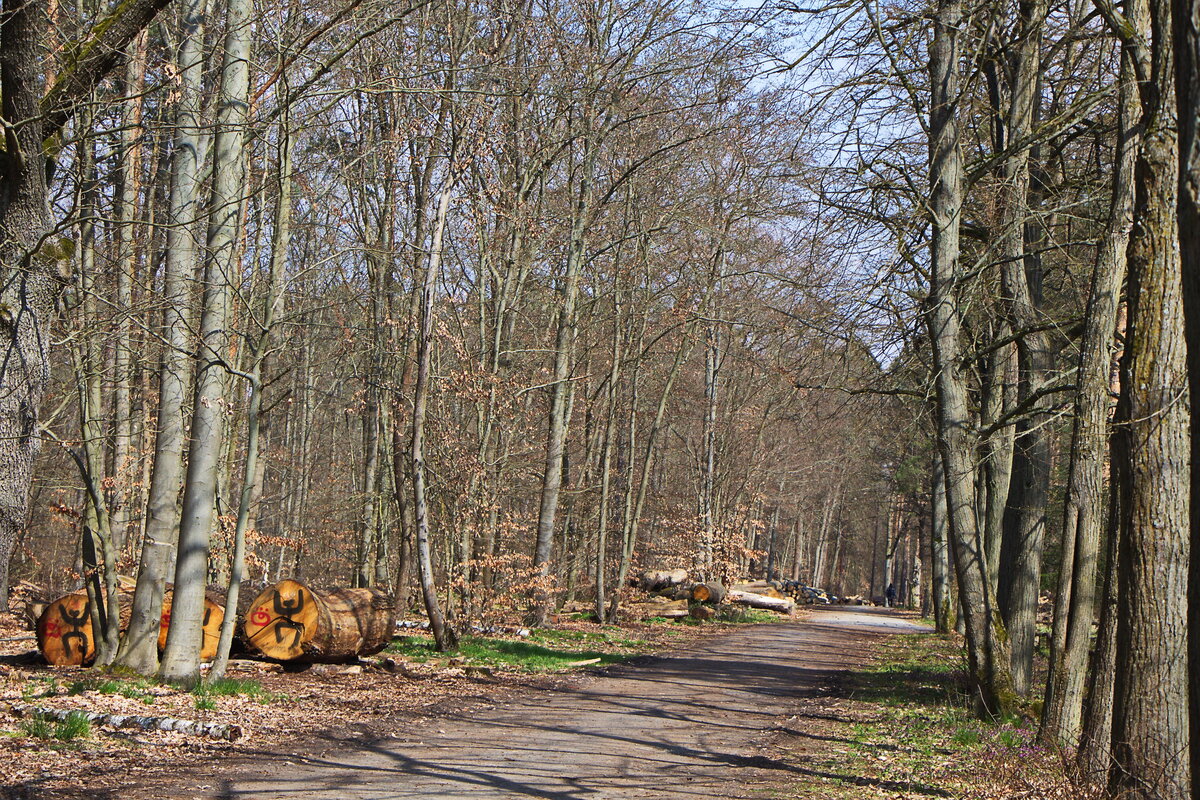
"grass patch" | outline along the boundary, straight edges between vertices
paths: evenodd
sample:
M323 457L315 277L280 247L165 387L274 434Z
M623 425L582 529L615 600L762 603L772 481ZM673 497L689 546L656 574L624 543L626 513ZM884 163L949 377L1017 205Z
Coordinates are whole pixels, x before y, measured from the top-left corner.
M450 657L462 658L466 665L511 668L532 672L550 672L568 669L578 662L599 659L596 663L603 665L623 662L645 650L646 643L642 640L613 634L607 631L593 632L547 629L538 629L525 639L514 640L494 637L472 636L461 638L458 650L450 653L437 653L430 637L414 635L398 637L386 648L387 652L417 663L425 663Z
M54 738L60 741L69 741L88 737L91 732L91 723L83 713L75 711L69 714L66 719L60 721L55 725Z
M1015 717L987 722L978 720L973 713L961 644L954 637L926 634L888 637L872 665L849 674L803 725L802 731L849 745L828 747L801 756L815 777L797 778L797 796L817 796L831 800L852 800L903 796L940 797L1068 796L1081 800L1100 797L1088 787L1076 786L1064 772L1061 754L1035 744L1036 722Z
M91 723L82 712L73 711L64 720L54 721L42 718L35 718L21 722L21 728L28 736L42 740L56 740L60 742L71 742L78 739L87 738L91 732Z
M574 662L597 659L599 664L613 664L628 660L631 656L627 654L607 652L596 650L571 650L555 649L536 642L469 637L460 642L460 654L471 662L486 666L499 666L514 667L533 672L556 671L570 667Z
M157 698L148 690L152 683L148 680L140 677L120 678L101 676L92 676L74 681L66 686L67 695L77 695L92 691L107 695L117 694L127 698L139 700L146 704L153 704Z
M43 719L32 719L22 721L20 727L28 736L39 739L46 740L53 738L54 732L54 725L48 721Z
M221 678L222 679L204 681L191 690L197 698L197 710L213 710L216 706L214 697L224 697L243 696L263 704L285 699L283 695L275 694L266 690L259 681L251 679ZM201 701L205 702L205 706L201 706Z
M53 676L33 676L21 689L23 699L27 701L41 698L52 697L58 694L59 688L57 678Z
M720 606L715 621L730 624L758 624L779 622L783 618L774 612L750 608L736 605L729 604Z

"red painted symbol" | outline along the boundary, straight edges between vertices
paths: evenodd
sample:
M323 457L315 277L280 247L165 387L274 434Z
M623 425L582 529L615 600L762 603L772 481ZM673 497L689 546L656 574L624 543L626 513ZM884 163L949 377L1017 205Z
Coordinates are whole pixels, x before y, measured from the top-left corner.
M61 628L57 620L48 620L44 627L44 633L47 638L58 638L61 634Z
M270 621L270 614L261 608L260 608L252 614L251 619L254 624L261 626L266 626Z
M171 616L170 612L166 612L162 614L161 619L160 627L168 627L170 622Z

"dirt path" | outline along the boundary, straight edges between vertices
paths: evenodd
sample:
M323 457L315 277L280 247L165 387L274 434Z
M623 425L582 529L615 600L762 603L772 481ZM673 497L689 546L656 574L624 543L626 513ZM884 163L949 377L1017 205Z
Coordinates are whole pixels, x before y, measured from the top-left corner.
M725 798L760 797L787 777L793 767L762 755L762 748L802 695L827 685L833 673L863 665L870 642L882 635L921 629L880 609L819 609L804 623L746 627L688 650L574 681L559 689L527 693L495 707L433 718L420 730L397 730L390 738L331 743L331 754L304 758L267 753L234 767L225 777L201 784L194 780L168 792L176 798L306 798L394 800L422 798L545 798L549 800L613 800L617 798ZM125 797L169 796L162 785L129 794Z

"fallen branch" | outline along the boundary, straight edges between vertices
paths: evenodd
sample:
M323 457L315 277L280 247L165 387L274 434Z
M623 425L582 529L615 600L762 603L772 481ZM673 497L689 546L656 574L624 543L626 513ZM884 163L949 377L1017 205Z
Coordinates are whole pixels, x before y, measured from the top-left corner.
M53 709L26 704L14 703L10 707L13 714L19 717L30 717L47 720L64 721L73 714L82 714L90 722L114 728L137 728L144 731L156 730L191 734L233 742L244 736L240 725L207 723L168 717L154 717L130 715L119 715L75 710Z

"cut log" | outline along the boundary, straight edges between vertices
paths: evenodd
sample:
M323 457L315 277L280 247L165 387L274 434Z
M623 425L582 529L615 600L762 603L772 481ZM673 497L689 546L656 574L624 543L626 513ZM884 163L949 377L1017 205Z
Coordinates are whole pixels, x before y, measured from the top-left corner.
M217 590L206 590L204 603L205 609L202 621L203 635L200 659L204 661L210 661L216 657L220 633L220 628L224 618L223 597ZM158 641L158 648L161 653L165 649L170 620L173 597L173 589L169 588L164 591L163 604Z
M251 648L267 657L278 660L338 661L378 653L391 641L394 623L394 604L392 598L380 589L370 588L318 591L290 578L268 588L254 599L244 621L243 632Z
M645 571L638 577L638 585L643 591L651 592L669 588L688 581L688 571L683 569L669 571Z
M749 581L732 584L728 588L732 591L740 591L760 594L764 594L767 589L771 588L769 583L765 581Z
M73 714L81 714L93 723L116 728L137 728L144 731L156 730L191 734L229 741L235 741L243 736L241 725L209 723L167 717L157 717L130 715L123 715L63 709L53 709L14 702L11 707L12 712L19 717L30 717L49 720L64 721Z
M679 619L689 615L688 600L671 601L664 598L653 598L648 602L624 604L621 609L632 619L644 619L658 617L670 619Z
M91 661L95 655L90 614L90 603L85 592L76 592L56 599L46 606L38 619L35 630L38 647L46 661L53 666L81 666Z
M697 602L708 603L715 605L719 604L724 600L726 592L724 587L719 583L711 582L707 583L697 584L692 587L690 595L691 599Z
M88 597L85 591L77 591L59 598L46 606L38 620L36 631L38 647L46 661L53 666L80 666L90 663L95 655ZM222 606L215 599L211 591L205 600L204 632L201 659L207 661L215 657L221 624L224 614ZM123 582L118 598L120 609L119 629L124 632L128 625L131 613L133 588ZM172 592L168 589L165 593L158 640L159 651L164 648L169 621Z
M697 605L691 607L689 612L691 617L703 621L710 620L717 616L717 611L713 606Z
M726 595L726 601L745 605L750 607L774 611L787 614L793 613L795 606L795 601L790 598L775 598L764 595L737 590L729 590Z

